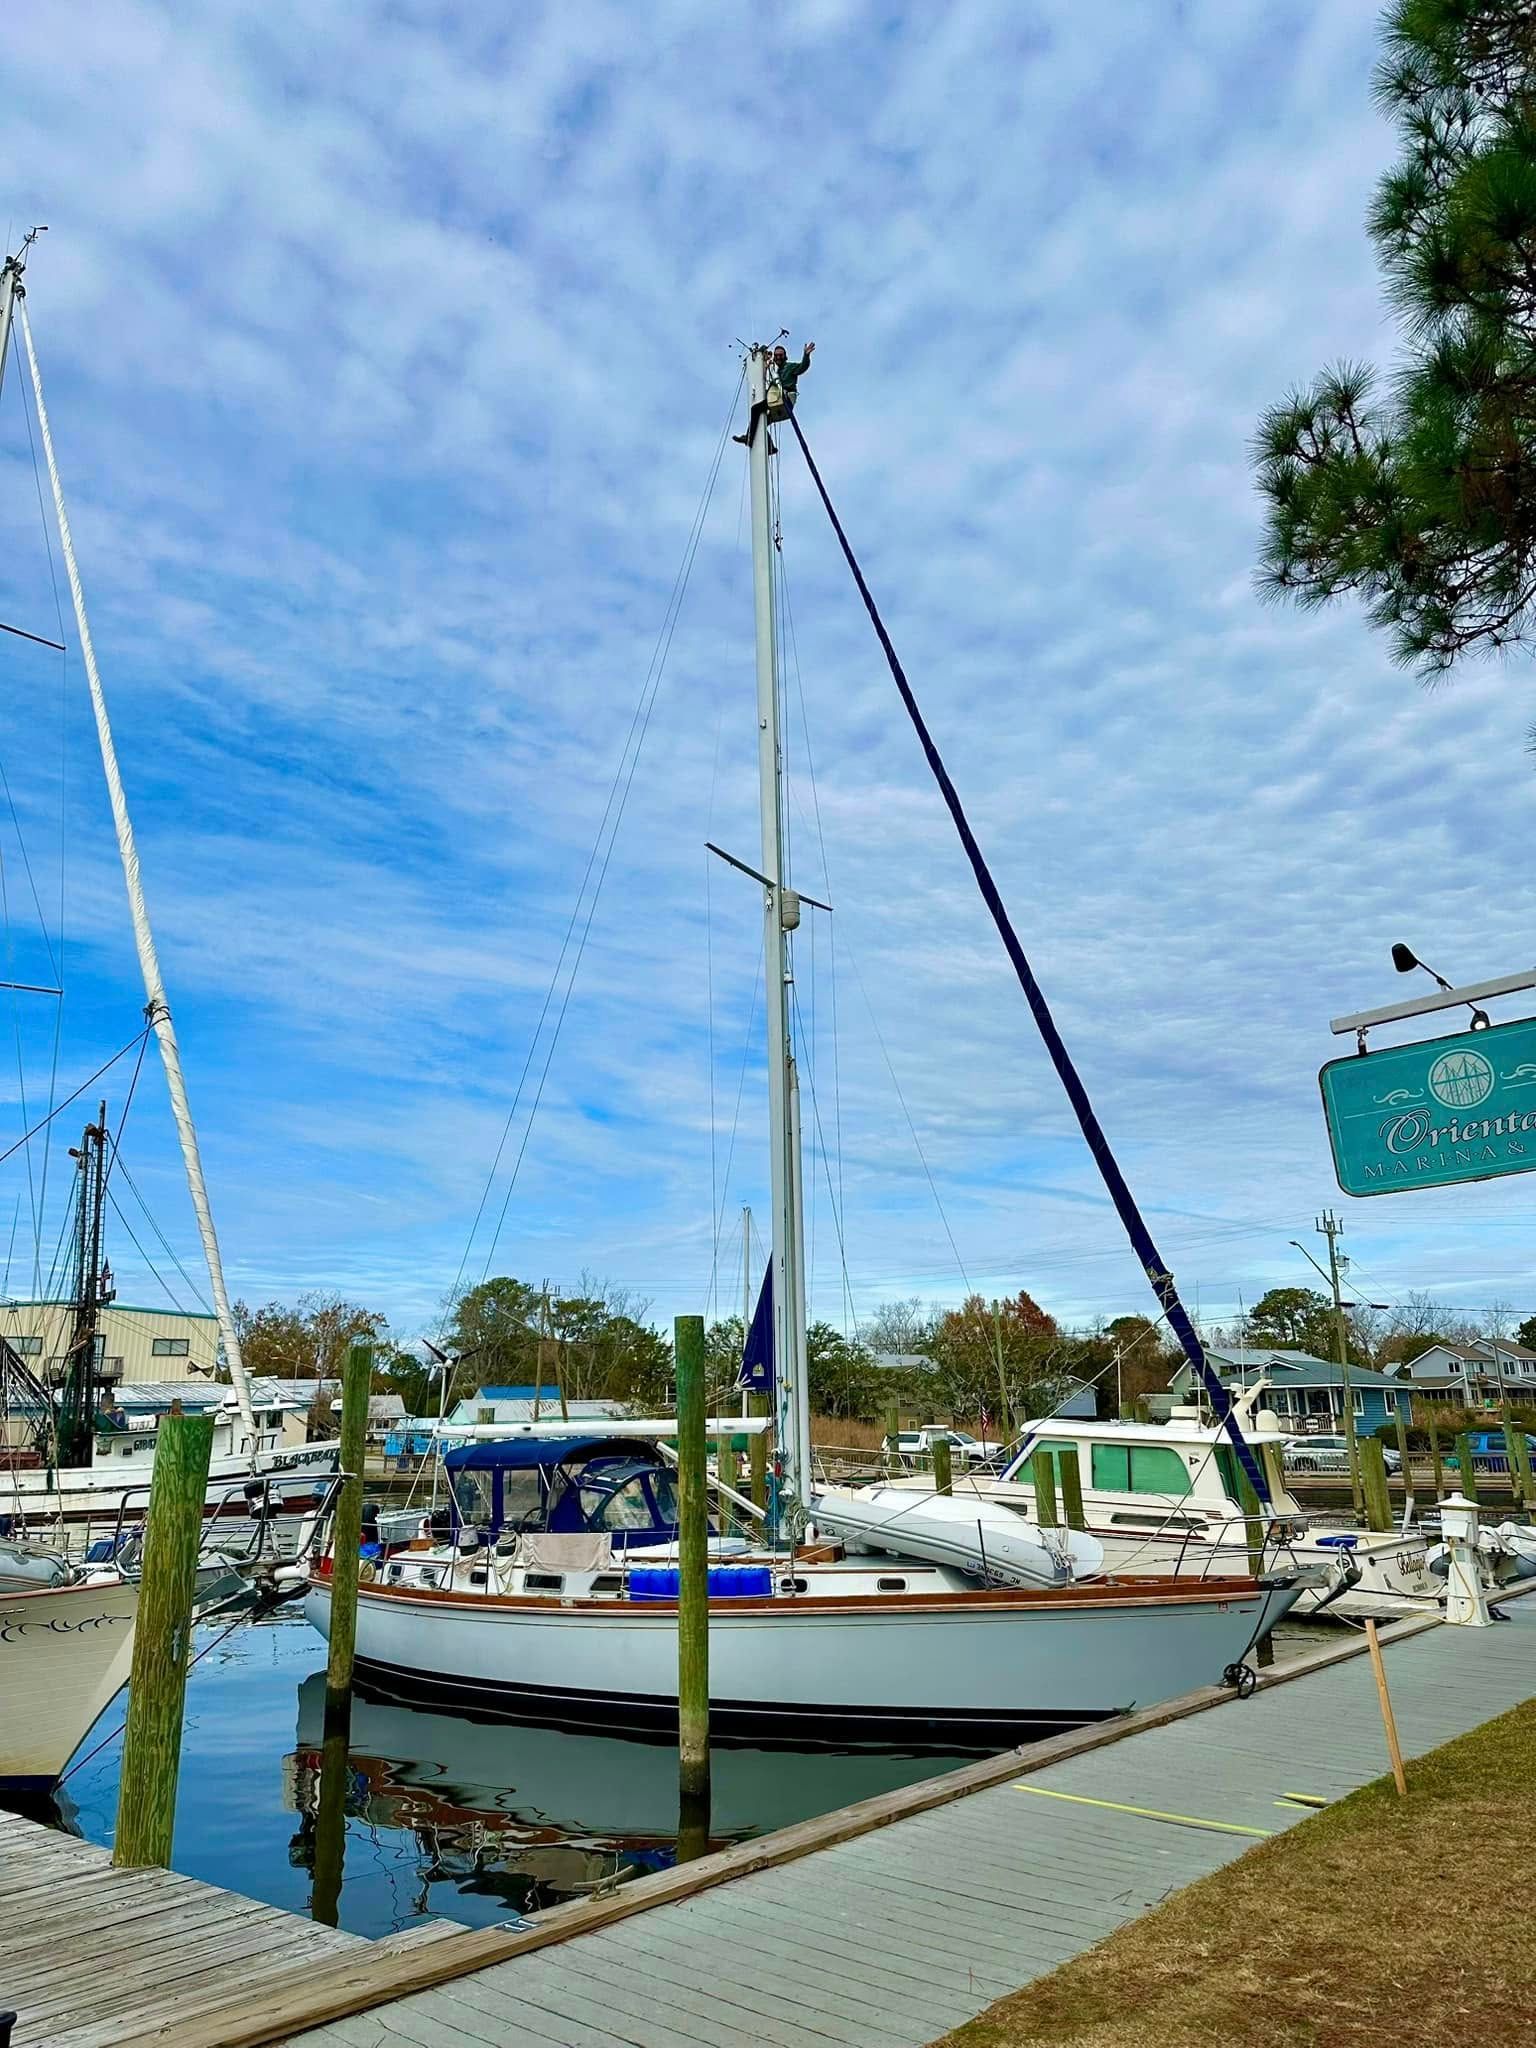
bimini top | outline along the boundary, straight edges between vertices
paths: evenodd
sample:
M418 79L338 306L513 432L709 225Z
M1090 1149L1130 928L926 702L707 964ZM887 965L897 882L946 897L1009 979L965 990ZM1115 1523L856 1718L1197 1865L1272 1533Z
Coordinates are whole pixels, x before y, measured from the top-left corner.
M647 1446L631 1438L584 1435L546 1436L515 1435L511 1437L467 1443L445 1452L442 1463L449 1472L468 1469L501 1471L556 1466L568 1460L584 1460L597 1456L644 1457Z

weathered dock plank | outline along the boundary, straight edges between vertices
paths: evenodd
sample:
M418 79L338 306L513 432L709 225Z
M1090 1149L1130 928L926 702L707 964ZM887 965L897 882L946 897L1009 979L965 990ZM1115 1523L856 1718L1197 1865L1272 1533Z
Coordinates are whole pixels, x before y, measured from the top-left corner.
M218 1995L232 1993L267 1971L285 1971L369 1949L370 1944L228 1891L164 1870L113 1869L107 1850L0 1811L0 2005L19 2012L14 2039L25 2048L106 2048L162 2022L175 1999L191 1994Z
M1335 1798L1384 1773L1386 1758L1368 1662L1344 1653L1245 1702L1163 1722L1033 1766L1026 1753L1004 1782L968 1789L962 1797L681 1898L379 2006L361 2017L383 2031L290 2033L293 2048L426 2048L446 2021L478 2048L553 2041L563 2048L736 2048L747 2039L781 2048L917 2048L1262 1839L1308 1817L1286 1793ZM1412 1758L1536 1693L1536 1601L1511 1602L1509 1622L1487 1630L1409 1629L1390 1644L1388 1668L1401 1741Z

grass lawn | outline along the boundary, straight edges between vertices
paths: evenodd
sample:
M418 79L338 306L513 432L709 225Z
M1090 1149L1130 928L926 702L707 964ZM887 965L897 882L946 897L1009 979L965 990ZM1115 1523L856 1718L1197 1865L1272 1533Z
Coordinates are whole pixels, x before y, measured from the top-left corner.
M1530 1857L1536 1809L1536 1700L1408 1765L1409 1798L1399 1802L1388 1776L1258 1847L945 2038L950 2048L1366 2048L1526 2047L1536 2040L1536 1931Z

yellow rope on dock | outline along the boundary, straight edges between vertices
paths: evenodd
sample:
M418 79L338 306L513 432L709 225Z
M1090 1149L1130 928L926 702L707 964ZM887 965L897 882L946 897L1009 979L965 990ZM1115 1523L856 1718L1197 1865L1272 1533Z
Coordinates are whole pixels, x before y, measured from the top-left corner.
M1272 1836L1272 1830L1206 1818L1183 1815L1080 1795L1018 1782L1012 1789L1054 1799L1119 1812L1172 1824L1219 1832L1263 1838Z

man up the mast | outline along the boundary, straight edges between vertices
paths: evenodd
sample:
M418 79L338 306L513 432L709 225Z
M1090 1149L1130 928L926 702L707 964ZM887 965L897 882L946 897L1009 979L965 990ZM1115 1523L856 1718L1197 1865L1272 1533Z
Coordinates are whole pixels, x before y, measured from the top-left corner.
M767 368L765 396L751 407L748 432L733 437L736 443L751 448L760 419L765 411L771 421L783 420L793 411L799 378L808 371L816 343L807 341L800 361L789 362L786 348L780 343L773 348ZM776 452L770 440L770 452Z

